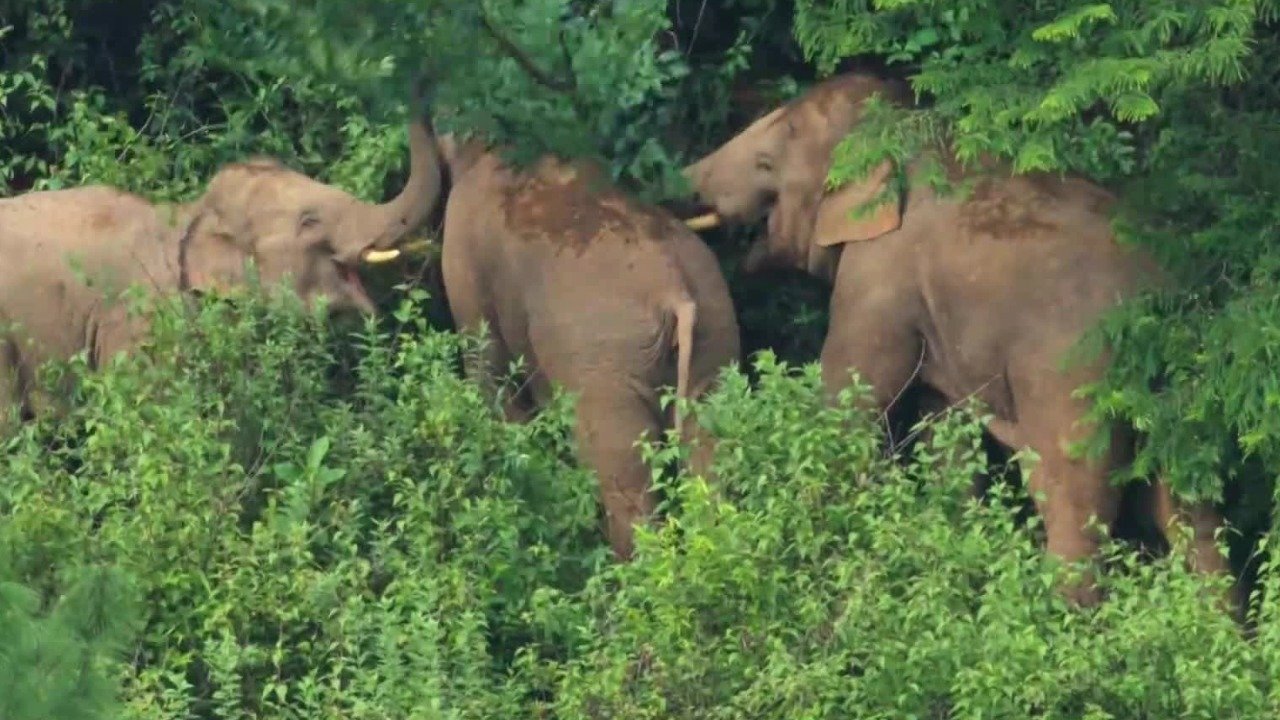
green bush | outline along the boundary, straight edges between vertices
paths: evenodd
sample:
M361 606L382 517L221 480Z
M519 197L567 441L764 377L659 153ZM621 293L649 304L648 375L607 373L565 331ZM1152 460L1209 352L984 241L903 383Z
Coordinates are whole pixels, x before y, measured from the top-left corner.
M355 339L284 300L211 302L194 315L168 308L147 351L93 375L71 362L78 392L68 417L35 422L1 447L0 718L769 718L1057 718L1276 717L1280 710L1280 582L1267 561L1249 567L1260 579L1251 638L1244 638L1175 559L1144 561L1119 544L1107 547L1106 604L1072 613L1053 590L1053 565L1037 547L1037 524L1019 525L1005 508L1025 498L1002 485L989 505L965 500L969 477L983 462L974 418L956 414L904 463L885 456L877 417L822 404L816 366L764 356L733 372L698 414L721 436L718 487L673 471L674 448L650 448L664 502L659 524L641 531L636 561L614 566L601 536L594 478L572 461L572 414L566 397L528 426L506 425L456 370L472 342L425 326L419 297ZM396 75L420 61L461 59L441 93L490 133L606 155L620 176L662 187L669 147L696 153L724 139L730 83L742 72L773 82L788 70L761 60L753 48L794 46L823 64L860 51L907 61L932 109L879 139L902 145L913 131L961 130L970 145L1039 166L1079 168L1129 184L1162 223L1155 248L1190 280L1106 327L1120 361L1110 382L1092 390L1101 412L1153 430L1137 470L1170 470L1182 487L1210 493L1240 477L1257 499L1271 494L1277 433L1267 356L1274 323L1273 194L1275 3L1222 0L1185 13L1178 3L800 2L797 24L772 0L675 4L688 21L666 30L657 0L612 15L595 2L490 3L509 32L548 70L567 70L555 23L520 21L565 15L573 64L585 81L583 106L532 81L475 26L475 3L379 1L353 23L349 3L311 2L310 17L275 1L151 0L110 5L91 0L0 2L0 194L104 181L166 200L192 197L220 163L263 152L371 200L396 187L406 157ZM746 285L731 276L746 335L800 360L816 354L825 324L823 292L781 292L774 279ZM432 11L430 30L386 20ZM1267 515L1266 503L1244 501L1235 509ZM1131 112L1154 98L1159 115ZM448 55L424 56L446 36ZM1128 67L1141 83L1113 82Z
M119 654L131 639L137 614L127 577L110 567L63 568L66 593L51 609L43 607L38 592L15 581L7 560L16 538L0 538L0 642L0 718L7 720L98 720L115 716L115 677L107 672L104 661Z
M193 317L166 307L148 352L79 381L81 400L69 420L29 426L4 459L2 501L6 524L28 541L14 563L31 583L57 593L56 569L70 562L108 562L131 572L145 590L147 623L127 688L126 717L365 716L406 713L433 695L444 707L513 708L520 695L496 672L529 632L520 619L535 591L547 585L573 590L600 560L592 480L565 461L565 413L554 411L526 427L498 423L454 369L455 337L412 327L393 344L370 339L351 394L340 398L332 391L332 329L314 315L286 305L242 300L213 303Z
M970 473L984 463L976 420L962 412L937 425L936 439L903 463L885 454L879 419L846 403L824 408L817 366L792 367L762 355L755 387L735 368L699 413L720 438L717 487L670 469L679 452L658 442L648 446L664 499L662 522L641 531L634 563L614 565L601 534L593 477L573 463L568 397L527 425L507 424L457 372L458 353L474 351L471 341L424 326L406 300L395 334L361 329L351 389L334 382L342 337L337 329L288 298L264 301L244 297L208 303L195 313L167 306L146 351L91 375L72 365L80 394L67 420L30 424L3 457L0 513L7 531L23 538L11 561L21 580L50 598L65 591L64 568L110 565L137 579L145 622L128 664L120 663L123 718L615 717L619 718L1076 717L1272 717L1280 707L1280 628L1274 591L1260 605L1257 637L1249 642L1177 560L1139 563L1132 551L1113 546L1107 604L1088 612L1070 612L1054 590L1053 564L1005 507L1017 490L998 488L996 501L980 505L966 498Z

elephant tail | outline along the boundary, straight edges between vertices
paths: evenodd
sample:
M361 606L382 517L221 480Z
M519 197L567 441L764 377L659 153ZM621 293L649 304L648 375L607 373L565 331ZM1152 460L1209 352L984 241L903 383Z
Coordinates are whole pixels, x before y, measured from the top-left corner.
M693 348L693 338L697 315L697 307L695 302L686 296L675 301L672 308L676 323L674 342L677 352L677 403L674 414L674 425L678 437L683 437L683 413L679 405L680 401L691 401L691 368Z

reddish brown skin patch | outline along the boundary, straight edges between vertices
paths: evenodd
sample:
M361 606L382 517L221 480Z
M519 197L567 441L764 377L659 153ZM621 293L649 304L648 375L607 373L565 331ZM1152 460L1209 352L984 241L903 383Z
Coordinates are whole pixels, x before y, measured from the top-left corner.
M104 231L112 227L116 222L116 218L114 212L109 208L105 208L94 211L89 218L89 228L93 231Z
M1062 219L1061 213L1045 210L1066 204L1088 213L1105 214L1115 202L1113 196L1105 190L1078 179L1042 173L1032 173L1011 178L1002 178L997 175L976 177L968 200L962 203L959 214L960 224L970 232L997 240L1023 240L1052 239L1067 229L1053 218Z
M784 105L785 111L779 115L779 120L801 111L815 112L821 117L827 116L837 104L858 103L874 94L880 95L882 100L890 104L899 105L907 105L914 99L909 86L903 82L858 75L837 75L814 86L804 94L791 100Z
M1029 196L1009 192L1006 184L998 184L984 178L978 182L969 201L964 204L960 213L961 222L972 233L989 236L993 239L1018 239L1027 240L1045 237L1061 230L1057 227L1044 221L1035 210L1037 204L1050 201L1048 197L1037 192Z
M521 175L503 190L502 205L507 224L524 238L541 240L573 249L580 253L593 244L618 241L632 244L640 239L661 240L677 230L677 220L662 210L636 202L608 182L599 171L580 163L572 165L563 162L545 161L529 172Z

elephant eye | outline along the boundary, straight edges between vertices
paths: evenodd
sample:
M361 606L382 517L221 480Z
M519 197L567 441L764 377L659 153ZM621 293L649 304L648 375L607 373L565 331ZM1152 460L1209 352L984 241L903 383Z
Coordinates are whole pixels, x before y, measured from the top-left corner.
M765 172L771 172L773 169L773 159L767 155L762 154L757 156L755 161L756 169Z
M300 230L305 230L312 229L320 225L320 219L317 213L312 210L306 210L300 215L298 225Z

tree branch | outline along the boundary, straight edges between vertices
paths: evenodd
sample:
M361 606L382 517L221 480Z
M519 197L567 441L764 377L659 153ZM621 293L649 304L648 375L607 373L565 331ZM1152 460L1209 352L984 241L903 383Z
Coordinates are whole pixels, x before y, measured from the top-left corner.
M545 87L557 92L572 94L576 92L576 79L571 76L567 79L555 77L551 73L540 67L512 40L499 30L489 15L484 3L480 3L480 21L485 31L499 46L505 54L513 59L534 80ZM561 45L566 57L570 56L562 34L561 35Z

